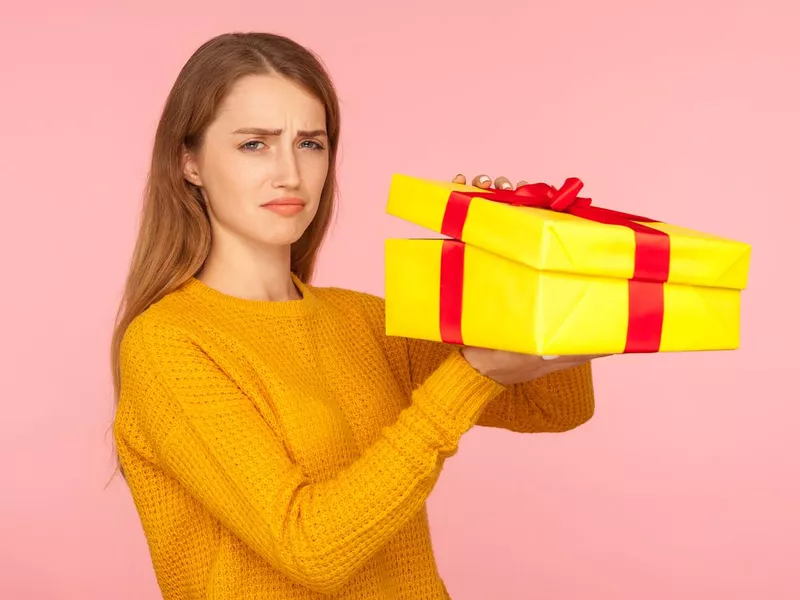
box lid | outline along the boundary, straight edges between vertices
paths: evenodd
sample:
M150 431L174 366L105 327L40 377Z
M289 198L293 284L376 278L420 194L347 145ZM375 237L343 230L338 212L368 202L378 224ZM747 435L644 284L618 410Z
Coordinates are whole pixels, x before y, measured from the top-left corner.
M608 225L570 214L547 209L511 205L475 196L470 201L459 240L539 270L628 279L633 278L636 252L636 238L633 230L623 225ZM747 285L751 248L748 244L660 222L643 222L645 226L669 234L669 283L738 289L744 289ZM390 214L442 234L446 208L452 192L487 193L482 189L465 185L417 178L397 174L392 177L387 207Z

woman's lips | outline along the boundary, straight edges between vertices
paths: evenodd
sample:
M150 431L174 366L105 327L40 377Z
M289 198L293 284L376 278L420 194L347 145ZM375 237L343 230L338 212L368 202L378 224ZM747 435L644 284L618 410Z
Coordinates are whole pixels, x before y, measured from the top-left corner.
M291 198L282 198L276 199L261 205L262 207L280 215L287 216L295 215L299 213L304 209L305 203L302 199L290 197Z

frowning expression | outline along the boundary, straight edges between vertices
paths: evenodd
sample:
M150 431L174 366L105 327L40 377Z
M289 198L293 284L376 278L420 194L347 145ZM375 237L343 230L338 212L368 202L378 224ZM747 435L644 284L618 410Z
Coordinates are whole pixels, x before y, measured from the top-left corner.
M298 240L316 215L328 171L329 155L324 106L315 96L290 80L278 75L255 75L239 79L222 103L214 119L206 131L200 148L185 154L184 176L202 189L212 224L212 235L239 236L252 244L288 245Z

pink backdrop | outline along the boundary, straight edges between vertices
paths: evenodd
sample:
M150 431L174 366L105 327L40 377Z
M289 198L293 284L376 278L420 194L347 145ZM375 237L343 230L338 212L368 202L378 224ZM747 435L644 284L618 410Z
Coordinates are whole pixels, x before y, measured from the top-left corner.
M732 353L623 357L597 364L597 417L588 425L567 435L535 437L475 429L450 462L429 505L441 570L455 598L640 599L787 599L800 597L797 569L800 529L797 364L797 185L786 177L797 173L800 93L800 10L793 0L550 1L474 2L407 0L390 9L372 1L145 1L117 3L77 1L5 3L0 11L0 188L2 195L0 350L3 417L0 422L0 597L10 599L151 599L159 597L143 536L128 492L119 481L103 490L112 467L107 432L112 413L106 346L133 239L140 195L157 114L177 71L193 49L210 36L228 30L268 30L287 34L319 51L329 66L341 91L345 123L341 210L316 281L382 293L382 240L423 233L383 214L391 172L441 178L479 172L558 183L577 174L596 202L753 243L751 288L744 296L742 350Z

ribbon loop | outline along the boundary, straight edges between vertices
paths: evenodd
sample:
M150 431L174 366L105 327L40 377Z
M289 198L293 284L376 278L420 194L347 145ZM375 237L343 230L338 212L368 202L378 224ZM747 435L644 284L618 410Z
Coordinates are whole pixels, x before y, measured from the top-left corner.
M572 177L567 179L562 187L557 189L551 185L544 183L525 184L514 190L505 190L499 189L482 192L458 192L473 198L479 198L510 205L553 210L559 212L567 212L574 206L587 206L591 205L591 199L577 196L584 184L580 179Z

